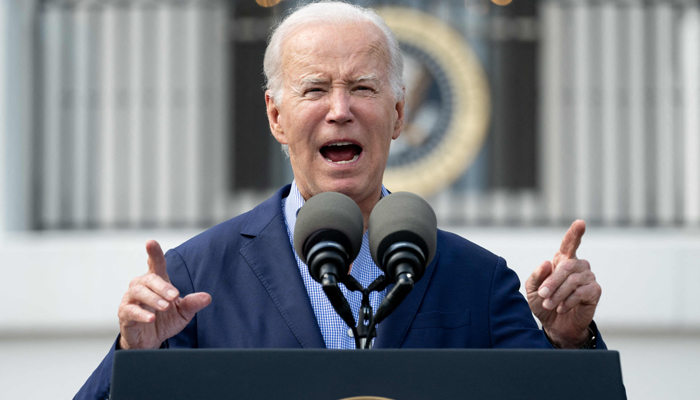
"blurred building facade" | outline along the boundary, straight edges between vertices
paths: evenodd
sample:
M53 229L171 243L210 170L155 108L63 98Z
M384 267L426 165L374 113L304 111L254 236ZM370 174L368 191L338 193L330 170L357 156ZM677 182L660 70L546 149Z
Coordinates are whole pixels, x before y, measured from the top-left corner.
M519 0L503 8L486 0L403 1L371 1L393 24L406 55L407 127L392 149L388 172L409 171L387 182L388 189L412 190L428 196L444 225L560 225L579 217L606 226L697 226L700 222L700 43L698 1L549 1ZM207 227L249 208L292 179L290 166L270 134L264 110L262 59L270 26L295 3L289 0L267 8L252 1L135 1L47 0L9 3L10 34L25 33L8 43L8 97L20 100L9 105L6 169L13 171L5 187L7 227L20 230L176 227ZM431 43L415 39L438 30ZM423 181L407 181L418 173Z

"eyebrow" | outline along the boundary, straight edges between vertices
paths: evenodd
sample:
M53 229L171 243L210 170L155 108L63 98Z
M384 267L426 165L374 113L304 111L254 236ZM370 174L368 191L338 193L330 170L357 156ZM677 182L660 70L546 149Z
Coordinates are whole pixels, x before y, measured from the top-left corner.
M366 74L368 75L363 75L357 78L352 80L351 83L356 83L364 81L377 81L379 80L376 74Z
M310 84L319 84L326 83L329 81L320 75L309 75L301 78L301 85ZM351 80L350 83L357 83L365 81L375 81L375 82L379 80L376 74L367 74L358 77Z
M301 78L301 84L319 84L327 82L327 79L323 78L320 74L318 75L311 75Z

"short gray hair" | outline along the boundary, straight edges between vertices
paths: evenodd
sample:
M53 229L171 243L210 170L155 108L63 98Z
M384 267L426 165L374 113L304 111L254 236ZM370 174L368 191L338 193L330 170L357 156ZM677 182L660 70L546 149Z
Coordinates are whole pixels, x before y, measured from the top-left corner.
M396 100L401 100L404 96L403 73L403 57L397 40L394 34L384 21L374 10L338 1L321 1L300 6L286 17L279 21L272 31L264 57L264 70L266 86L275 102L281 104L284 86L282 68L282 45L290 34L295 28L309 24L327 23L338 24L361 22L370 22L379 28L384 35L389 55L389 68L388 72L390 86Z

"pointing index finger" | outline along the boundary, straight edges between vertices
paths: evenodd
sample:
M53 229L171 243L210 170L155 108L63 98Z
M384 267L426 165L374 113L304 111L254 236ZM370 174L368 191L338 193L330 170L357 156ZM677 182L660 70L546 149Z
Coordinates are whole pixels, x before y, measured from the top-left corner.
M567 258L569 259L576 258L576 252L581 243L582 236L585 232L586 226L585 222L582 220L577 220L572 223L569 229L566 233L561 243L559 252Z
M148 256L148 267L149 273L153 273L159 276L165 280L169 282L168 276L166 270L166 263L163 252L158 242L154 240L150 240L146 242L146 249Z

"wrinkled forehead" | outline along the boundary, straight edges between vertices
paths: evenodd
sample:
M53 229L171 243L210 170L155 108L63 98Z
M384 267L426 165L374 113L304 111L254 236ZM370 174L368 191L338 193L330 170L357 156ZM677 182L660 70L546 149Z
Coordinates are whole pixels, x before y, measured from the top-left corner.
M386 40L382 31L371 22L332 23L310 22L292 30L282 45L282 68L286 78L290 72L296 76L304 66L312 67L326 62L330 63L340 60L365 58L376 61L371 64L381 67L381 75L385 75L389 67L390 57Z

